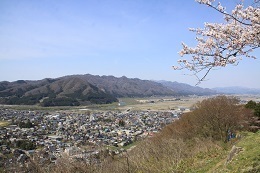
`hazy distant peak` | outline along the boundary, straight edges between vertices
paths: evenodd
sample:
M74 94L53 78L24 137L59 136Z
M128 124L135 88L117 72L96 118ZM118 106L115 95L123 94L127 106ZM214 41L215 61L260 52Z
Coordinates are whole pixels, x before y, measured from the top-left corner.
M212 88L215 90L221 93L228 94L260 94L260 89L254 88L250 88L238 86L232 86L230 87L220 87Z
M202 88L197 86L193 86L183 83L179 83L175 81L174 82L162 80L158 81L156 81L171 89L175 92L179 94L180 95L210 95L218 93L214 90L206 88Z

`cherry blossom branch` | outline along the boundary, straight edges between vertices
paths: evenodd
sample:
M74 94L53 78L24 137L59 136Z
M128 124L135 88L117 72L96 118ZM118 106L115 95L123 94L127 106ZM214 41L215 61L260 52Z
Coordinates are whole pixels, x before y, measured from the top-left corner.
M199 78L195 73L196 78L197 76L198 81L196 85L195 86L199 85L202 81L204 81L206 77L213 67L214 66L210 67L202 78Z
M208 75L211 70L217 67L225 67L230 64L234 65L238 65L239 61L244 57L252 58L256 59L256 57L250 54L254 50L260 47L260 11L259 7L254 7L250 6L245 8L240 4L236 6L230 14L224 11L224 6L223 8L219 2L218 6L211 5L215 0L195 0L198 2L206 5L224 14L225 18L225 23L205 23L205 27L202 29L191 29L189 30L196 33L197 46L193 48L186 45L187 44L182 43L182 50L178 53L182 57L186 55L190 55L191 60L183 59L178 61L179 66L172 66L176 70L181 70L186 69L192 72L194 76L198 79L198 84L205 80L206 76ZM200 78L198 74L204 72L206 73ZM249 21L247 23L242 21ZM257 4L260 1L256 1Z
M227 16L228 16L238 22L244 25L252 26L252 24L250 23L246 23L240 20L233 15L228 13L224 11L225 8L221 6L220 2L218 5L219 6L213 6L212 3L207 3L209 2L204 3L199 0L196 2L199 2L201 4L205 4L217 11ZM256 1L255 3L257 3ZM259 22L258 24L260 24Z

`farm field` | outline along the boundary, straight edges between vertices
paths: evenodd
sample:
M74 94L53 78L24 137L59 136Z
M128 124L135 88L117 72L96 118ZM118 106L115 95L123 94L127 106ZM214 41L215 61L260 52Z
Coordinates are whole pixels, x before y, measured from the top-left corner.
M0 121L0 127L4 127L9 125L10 123L6 121Z
M29 110L33 111L37 110L46 111L75 111L79 112L90 111L114 111L119 110L117 111L132 110L141 110L148 111L146 110L155 111L168 111L183 108L189 108L198 102L211 97L216 97L214 96L188 96L184 97L157 97L135 98L119 98L119 102L119 103L115 102L110 104L95 104L83 106L63 106L47 107L43 107L36 105L0 105L0 108L3 108L19 110ZM251 100L258 102L260 101L260 95L229 95L236 97L241 100L244 104ZM120 105L118 104L120 103L124 103ZM4 125L6 123L0 123Z
M125 102L126 105L124 106L119 107L119 109L123 109L140 110L173 110L181 108L189 108L193 105L199 101L201 101L207 98L208 97L188 97L176 98L172 97L158 98L154 97L156 98L139 98L135 99L135 103L133 105L133 101L129 101L129 97ZM122 99L123 101L125 100L123 99Z

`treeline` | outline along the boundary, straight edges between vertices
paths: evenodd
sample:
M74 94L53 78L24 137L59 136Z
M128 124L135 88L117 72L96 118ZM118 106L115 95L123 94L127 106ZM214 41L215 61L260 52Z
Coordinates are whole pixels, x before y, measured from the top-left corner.
M79 101L75 100L77 99L62 97L60 98L50 98L44 99L42 103L40 105L45 107L56 106L78 106L80 105Z
M34 126L30 120L25 121L27 122L21 121L17 123L20 128L30 128L34 127Z
M29 140L23 139L25 140L15 140L12 142L8 141L7 143L5 140L2 140L0 141L0 145L5 145L9 147L10 148L15 148L25 150L32 150L36 149L36 145L35 142Z
M104 93L88 93L87 95L83 95L83 94L79 92L74 92L76 93L68 94L63 97L53 97L44 99L41 105L45 107L52 106L77 106L81 105L85 103L98 104L107 104L112 103L118 101L116 98L111 95Z
M172 136L187 140L194 138L209 138L218 141L227 142L229 137L230 133L235 133L243 129L248 128L248 123L247 123L252 115L250 110L245 109L245 107L239 104L238 106L239 100L234 97L218 96L218 97L207 99L197 103L194 107L194 111L185 114L177 121L168 126L162 131L161 135L168 135Z
M11 96L7 98L0 98L0 103L2 104L15 105L31 105L40 104L40 105L45 107L54 106L78 106L82 104L80 103L86 103L86 102L94 104L107 104L112 103L118 101L117 98L116 98L111 95L105 93L99 94L101 93L92 93L85 95L80 94L82 93L76 93L65 95L67 96L59 97L54 93L51 93L47 94L39 94L27 96L23 96L21 97L14 95L16 96ZM43 99L42 103L40 101Z
M254 114L255 116L260 117L260 103L256 103L255 101L250 100L245 106L246 108L254 110Z
M14 144L17 148L25 150L32 150L36 149L36 146L34 142L29 140L17 140Z
M25 94L27 90L31 90L35 88L36 87L30 86L29 87L24 90L23 90L20 88L15 91L9 90L11 91L1 92L0 93L0 102L1 104L16 105L32 105L39 104L41 99L45 98L46 97L53 98L57 97L55 96L57 95L50 91L49 87L48 89L48 93L42 93L30 95L23 95Z
M44 94L37 94L39 95L25 96L20 97L18 96L13 96L6 98L0 98L0 102L1 104L16 105L34 105L38 103L39 103L39 101L47 95Z

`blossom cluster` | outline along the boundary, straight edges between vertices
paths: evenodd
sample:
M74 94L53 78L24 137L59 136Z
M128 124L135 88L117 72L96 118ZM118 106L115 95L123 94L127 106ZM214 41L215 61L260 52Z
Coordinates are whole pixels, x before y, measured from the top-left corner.
M206 76L211 69L215 67L224 67L229 64L237 65L240 60L244 57L253 58L257 58L250 54L255 49L260 48L260 10L258 6L252 6L244 7L243 4L238 4L231 13L226 12L224 7L220 3L216 4L214 0L195 0L201 4L204 4L214 9L223 14L225 19L224 23L205 23L203 28L196 28L198 29L191 28L190 31L195 32L197 36L196 38L197 42L197 47L190 47L183 43L182 44L182 50L178 53L182 57L185 55L190 55L189 60L185 59L182 59L178 61L179 66L173 66L174 70L181 69L187 69L193 72L200 81L204 80ZM206 70L206 74L202 77L198 78L197 74ZM257 0L256 3L260 3Z

